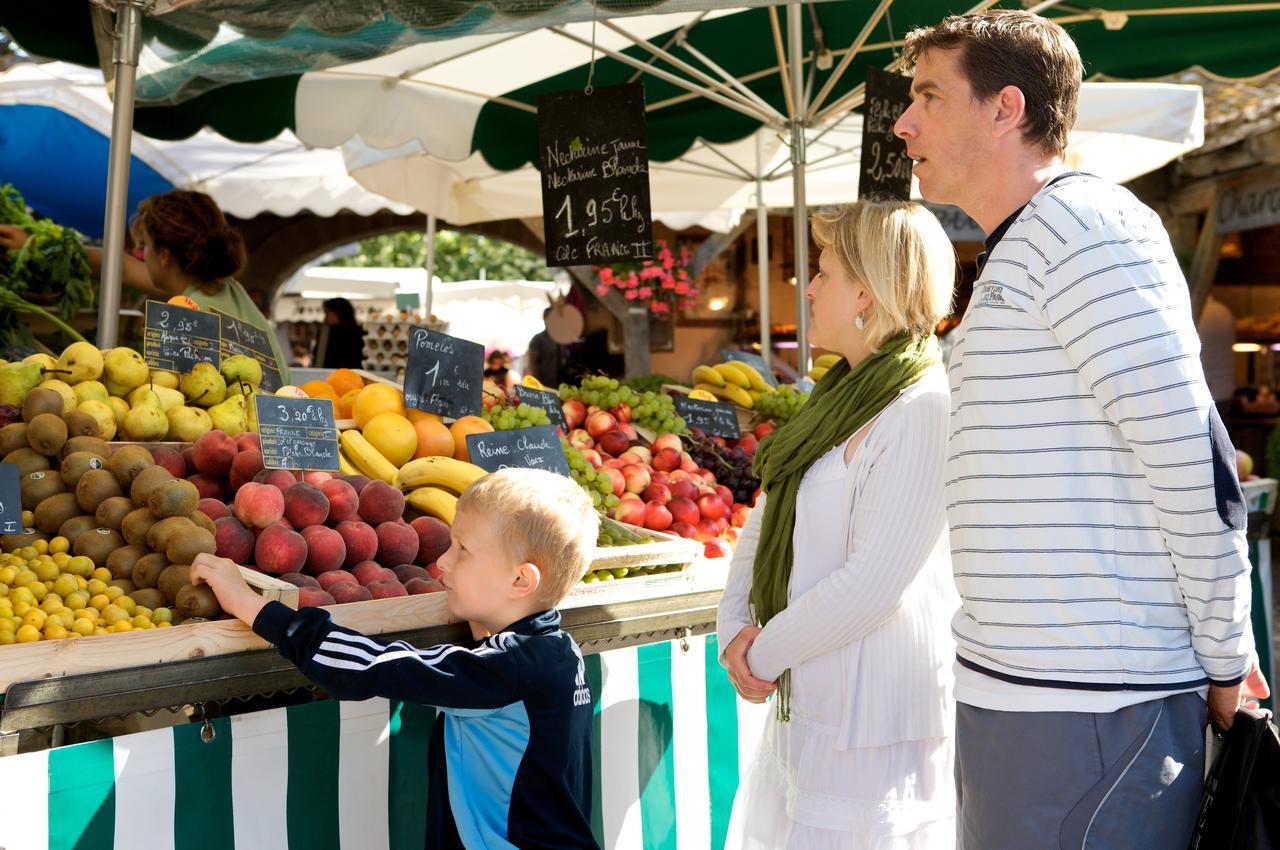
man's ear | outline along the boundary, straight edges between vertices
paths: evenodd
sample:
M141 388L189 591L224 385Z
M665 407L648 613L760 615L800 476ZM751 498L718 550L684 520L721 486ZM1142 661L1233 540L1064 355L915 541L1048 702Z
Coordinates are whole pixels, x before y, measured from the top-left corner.
M516 574L511 586L511 596L515 599L525 598L537 592L541 583L541 572L538 566L530 562L525 562L517 567Z
M993 119L993 131L997 137L1003 136L1010 132L1019 132L1026 114L1026 103L1024 93L1017 86L1006 86L994 96L995 113Z

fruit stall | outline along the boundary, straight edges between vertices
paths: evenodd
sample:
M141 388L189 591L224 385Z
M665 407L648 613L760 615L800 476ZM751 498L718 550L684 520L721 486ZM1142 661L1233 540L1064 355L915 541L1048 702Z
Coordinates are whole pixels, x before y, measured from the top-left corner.
M600 376L552 389L529 383L511 396L485 381L478 415L446 417L407 407L405 386L370 373L339 370L319 380L264 393L257 361L235 356L179 374L155 368L135 351L76 342L60 353L0 366L0 460L16 474L15 500L0 486L0 519L14 532L0 537L0 780L29 818L0 818L0 847L134 847L139 818L151 844L211 847L421 847L426 789L420 781L433 710L379 700L347 704L326 699L250 629L221 613L211 592L188 581L189 564L204 551L242 563L258 591L295 606L325 606L337 622L385 638L424 644L467 640L465 626L450 619L434 562L448 547L457 497L486 470L471 461L467 437L555 425L568 472L604 514L592 568L561 606L566 627L583 649L596 708L594 818L601 846L722 845L739 772L750 758L765 710L739 701L717 661L715 613L733 545L757 492L750 464L758 441L804 401L795 389L754 383L746 368L709 366L752 407L727 405L737 436L707 433L680 418L684 394ZM256 418L264 397L328 401L334 410L336 464L333 472L267 468L271 438ZM688 396L720 405L722 397L693 388ZM193 794L209 805L182 805Z

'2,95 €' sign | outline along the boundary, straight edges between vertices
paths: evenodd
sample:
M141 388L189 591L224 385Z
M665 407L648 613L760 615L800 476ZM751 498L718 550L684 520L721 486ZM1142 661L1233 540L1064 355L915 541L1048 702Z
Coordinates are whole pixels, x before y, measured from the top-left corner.
M484 361L484 348L479 344L414 325L410 332L408 357L404 380L405 406L454 418L479 414L481 410Z
M627 84L596 89L589 94L579 89L542 95L538 100L538 126L546 257L549 267L646 259L653 256L648 162L643 84Z
M221 322L218 315L148 300L145 306L144 361L153 368L187 374L200 362L211 362L216 368L220 363Z
M310 470L335 471L339 469L338 454L338 433L333 402L327 399L310 399L263 395L255 395L254 400L264 466L271 469Z

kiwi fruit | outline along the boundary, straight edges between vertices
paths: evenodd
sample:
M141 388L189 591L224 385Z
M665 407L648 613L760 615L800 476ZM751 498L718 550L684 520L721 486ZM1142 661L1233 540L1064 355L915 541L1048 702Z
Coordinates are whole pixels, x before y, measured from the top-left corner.
M126 540L130 545L145 546L148 532L156 521L148 508L134 508L122 521L121 530Z
M89 470L106 468L106 458L90 452L78 451L64 456L61 463L60 471L63 482L68 488L75 488L83 474Z
M190 518L195 525L200 528L208 531L213 534L217 531L213 521L206 514L198 510L192 513Z
M152 587L150 588L140 588L136 589L130 594L137 606L148 608L154 611L157 608L167 606L167 601L163 595L158 589Z
M163 483L153 489L148 499L148 505L155 516L159 519L171 517L189 517L197 508L199 501L199 492L195 485L184 479L174 479Z
M89 557L95 565L104 565L112 552L116 549L125 546L125 541L119 532L111 529L103 528L91 528L74 538L73 549L75 554Z
M122 488L130 488L135 478L144 469L155 464L150 452L141 446L133 445L126 445L116 449L108 461L107 466L118 480Z
M64 414L63 418L70 439L81 438L101 439L102 432L96 419L88 413L78 410L73 410Z
M189 533L196 530L194 524L188 519L184 517L170 517L157 521L148 531L146 536L147 547L154 552L166 552L171 535Z
M134 565L131 576L132 581L135 586L141 588L152 588L157 586L160 576L170 564L164 555L159 553L151 553L139 558Z
M165 552L170 562L177 563L192 563L197 555L205 553L210 554L215 554L217 549L213 533L201 528L195 528L191 532L170 536Z
M22 419L29 424L42 415L51 415L60 418L64 408L64 400L62 395L55 390L46 387L42 388L38 387L28 392L22 404Z
M50 413L42 413L28 422L27 437L31 448L48 457L57 457L68 438L68 428L61 416Z
M163 467L154 465L144 469L136 475L131 485L130 494L132 500L137 507L146 507L152 491L159 486L169 481L174 480L172 474Z
M86 471L77 483L76 494L80 505L86 513L94 513L102 502L113 497L122 496L122 490L114 475L107 469L100 469Z
M110 528L117 531L121 530L124 518L134 510L133 503L125 496L113 496L102 501L95 512L95 518L99 526Z
M105 459L110 457L112 453L111 445L106 441L95 435L82 435L80 436L70 436L63 448L61 453L64 458L75 452L85 451Z
M174 564L165 568L160 575L157 586L168 602L172 604L181 588L190 584L190 574L191 564Z
M137 588L131 580L125 579L115 579L108 583L108 587L119 587L125 595L130 595L135 592Z
M83 533L97 528L96 520L90 515L78 515L65 521L58 529L58 535L69 541L74 541Z
M221 614L221 609L216 597L207 585L194 586L189 584L179 590L175 598L175 607L184 616L190 618L212 619Z
M48 540L50 535L34 529L25 529L20 533L0 536L0 551L11 553L17 549L32 545L39 540Z
M0 429L0 456L7 455L11 452L21 448L29 448L29 442L27 436L27 424L23 422L9 424Z
M19 448L7 454L2 462L15 465L18 469L20 476L25 476L33 472L51 469L49 459L43 455L30 448Z
M74 493L64 492L50 497L42 502L34 509L35 525L39 530L51 534L57 532L64 523L74 517L79 516L82 512Z
M135 545L127 545L113 551L108 557L104 566L111 571L113 578L130 578L133 573L134 566L140 559L149 553L144 547Z
M61 478L60 474L50 470L33 472L21 478L20 483L20 490L23 510L34 511L37 506L48 498L61 493L65 493L67 489Z

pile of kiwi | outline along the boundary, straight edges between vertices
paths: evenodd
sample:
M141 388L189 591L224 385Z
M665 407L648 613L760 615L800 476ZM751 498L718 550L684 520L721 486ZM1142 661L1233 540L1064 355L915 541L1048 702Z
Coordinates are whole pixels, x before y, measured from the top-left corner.
M153 608L169 605L180 618L216 618L222 612L208 587L193 587L189 580L190 564L198 554L216 552L213 520L198 510L199 496L196 486L155 464L151 452L141 445L113 445L86 431L87 425L73 421L74 411L63 416L63 398L55 389L37 388L28 393L23 406L23 421L0 428L0 458L18 467L23 510L31 512L34 524L18 534L0 536L0 550L7 552L60 535L70 542L73 555L90 557L96 567L107 567L114 577L108 584L122 588L138 605Z

